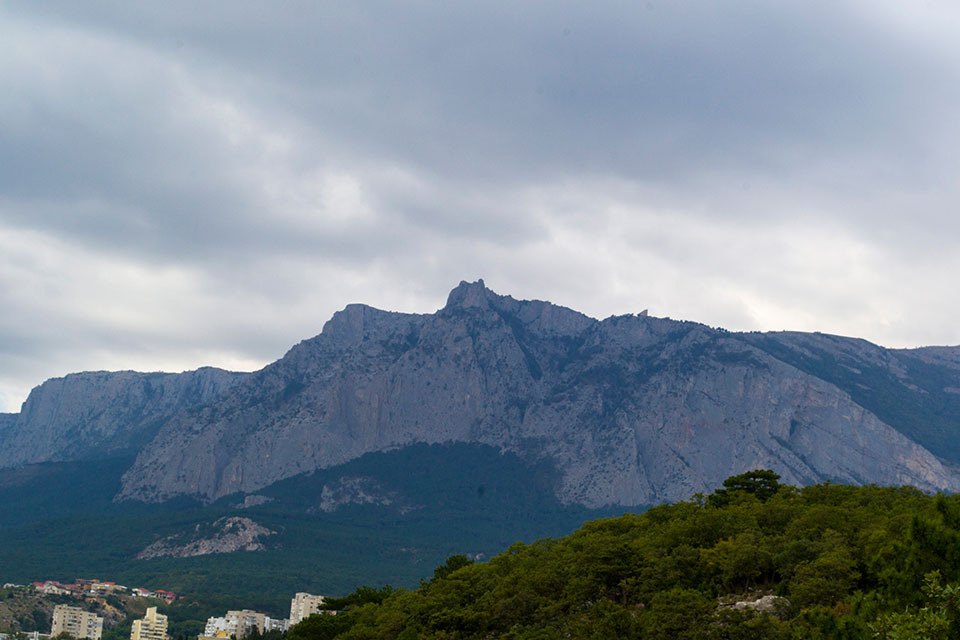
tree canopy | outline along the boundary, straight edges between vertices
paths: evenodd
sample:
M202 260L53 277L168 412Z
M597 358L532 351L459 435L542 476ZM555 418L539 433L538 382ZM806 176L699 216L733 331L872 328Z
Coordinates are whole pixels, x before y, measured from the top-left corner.
M759 470L731 477L717 493L691 501L654 507L644 513L591 521L567 537L514 545L486 562L472 562L464 556L453 556L416 590L361 590L335 602L339 609L337 616L313 616L290 631L291 640L364 639L480 639L641 638L727 640L754 638L888 638L960 638L960 589L954 585L960 570L960 504L955 496L929 496L913 488L859 487L823 484L800 488L780 484L775 473Z

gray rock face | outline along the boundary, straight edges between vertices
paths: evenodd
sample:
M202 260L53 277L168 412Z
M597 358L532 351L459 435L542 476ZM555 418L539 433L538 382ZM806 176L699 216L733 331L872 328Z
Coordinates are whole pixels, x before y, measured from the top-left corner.
M214 554L229 553L240 551L259 551L265 548L262 539L276 533L248 518L235 516L220 518L205 528L198 525L191 531L166 537L156 541L137 554L137 559L149 559L163 557L191 557Z
M651 504L713 490L729 475L760 467L775 469L787 483L804 484L825 480L855 483L912 484L926 490L956 490L960 484L960 347L888 350L861 340L818 334L782 333L731 333L688 322L632 314L598 321L571 310L540 301L520 301L493 293L480 282L460 284L436 314L399 314L354 304L335 314L318 335L295 346L280 360L253 374L237 374L209 368L181 374L85 372L47 381L31 393L20 414L0 414L0 469L47 461L86 460L139 453L124 477L119 499L161 501L187 494L207 501L238 492L251 493L287 477L348 462L367 453L419 443L475 442L555 465L561 478L554 490L561 501L589 506ZM329 506L394 500L389 488L366 485L326 487Z
M721 608L727 607L737 610L743 610L750 609L759 612L765 612L773 614L786 610L790 605L789 600L771 594L767 594L754 600L735 601L732 605L721 605Z
M161 424L176 414L213 401L245 376L209 367L181 374L122 372L85 372L48 380L30 393L19 414L0 414L0 469L38 462L104 458L123 452L134 452L154 437Z
M333 485L324 485L322 491L317 509L328 513L335 511L341 506L349 504L371 504L383 506L389 506L401 499L397 492L385 489L373 478L361 476L343 477ZM401 506L401 512L407 512L414 507Z
M643 316L621 316L599 321L545 302L516 300L490 292L481 282L457 286L443 309L430 315L398 314L353 304L333 316L319 335L294 347L284 358L236 383L207 405L168 418L125 475L119 498L157 501L184 494L210 500L239 491L252 492L287 477L343 463L367 453L417 443L472 442L555 462L563 477L555 492L565 502L590 506L651 504L714 489L727 476L760 467L775 469L788 482L804 484L827 479L855 483L912 484L927 490L955 490L960 484L951 465L853 399L845 377L824 379L810 363L830 352L842 366L882 374L897 393L917 395L907 359L922 357L888 351L861 341L806 334L732 334L693 323ZM922 354L944 388L960 387L954 350ZM942 429L960 427L959 411L946 426Z

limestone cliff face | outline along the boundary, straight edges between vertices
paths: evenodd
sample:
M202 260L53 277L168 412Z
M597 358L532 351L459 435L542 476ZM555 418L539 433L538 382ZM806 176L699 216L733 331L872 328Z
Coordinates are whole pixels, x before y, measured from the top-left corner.
M0 468L13 467L39 462L104 458L124 452L133 453L155 436L160 426L173 415L213 401L245 375L212 368L203 368L181 374L122 372L85 372L48 380L30 393L19 414L0 414Z
M368 453L419 443L467 442L490 445L536 461L550 461L559 473L555 493L562 501L590 506L650 504L712 490L728 475L759 467L773 468L789 482L803 484L825 480L859 483L912 484L929 491L960 488L960 347L890 350L856 339L801 333L735 334L689 322L633 315L597 320L546 302L517 300L493 293L482 282L462 284L452 291L445 307L432 315L398 314L352 304L334 315L319 335L295 346L280 360L251 375L206 369L180 374L86 372L48 381L33 391L19 414L0 414L0 468L50 461L85 460L138 453L125 475L118 499L162 501L182 494L210 500L238 492L251 493L281 479L347 462ZM332 499L347 499L350 487L330 487ZM379 487L375 495L388 495L391 487Z
M429 315L397 314L353 304L333 316L320 335L296 345L283 359L240 380L207 403L167 417L124 477L120 499L160 501L182 494L211 500L240 491L249 493L284 478L345 462L367 453L416 443L475 442L555 463L562 478L555 491L563 501L591 506L648 504L712 490L728 475L763 466L777 470L787 482L808 483L823 480L908 484L930 490L960 487L946 448L936 456L923 445L924 431L905 435L910 415L887 411L882 403L891 389L922 410L914 396L931 384L960 389L960 360L952 350L924 353L888 351L861 341L806 334L732 334L692 323L642 316L621 316L599 321L545 302L516 300L490 292L481 282L457 286L444 309ZM960 409L937 429L960 431ZM935 368L919 375L913 361Z

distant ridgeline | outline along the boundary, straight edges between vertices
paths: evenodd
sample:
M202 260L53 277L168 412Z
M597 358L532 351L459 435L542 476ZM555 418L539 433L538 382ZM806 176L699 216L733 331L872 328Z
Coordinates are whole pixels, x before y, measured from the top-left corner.
M320 334L295 345L283 358L252 374L208 368L183 373L85 372L46 381L31 392L20 413L0 415L0 579L15 581L97 575L184 592L342 593L361 583L411 585L449 554L487 557L515 541L567 534L586 520L711 493L729 476L758 468L772 469L790 484L912 485L925 492L953 492L960 484L960 346L893 351L853 338L801 333L736 333L642 313L597 320L558 305L497 295L480 281L456 286L442 309L430 314L393 313L354 303L333 315Z
M912 488L858 487L824 484L801 488L779 485L776 474L764 470L732 477L723 490L673 505L655 507L642 514L592 521L568 537L515 545L486 562L473 562L465 556L453 556L415 591L362 588L345 598L330 600L325 606L341 610L337 616L313 616L291 630L288 640L330 640L334 638L463 639L506 638L548 640L571 638L715 639L862 638L913 639L960 638L960 501L954 496L928 496Z

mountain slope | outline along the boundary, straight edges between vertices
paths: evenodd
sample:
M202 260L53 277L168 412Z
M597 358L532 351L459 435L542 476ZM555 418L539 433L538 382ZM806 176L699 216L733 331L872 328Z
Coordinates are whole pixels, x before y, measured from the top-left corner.
M120 498L159 502L182 494L211 500L238 492L253 492L288 477L340 464L368 453L420 443L463 442L484 444L554 465L560 476L554 492L564 503L590 506L651 504L713 489L725 477L749 468L770 467L791 483L806 484L826 479L852 483L913 484L926 490L953 490L960 484L952 468L921 444L943 442L938 432L957 433L960 412L947 416L928 433L924 424L888 424L841 379L791 354L811 351L793 334L732 334L693 323L639 316L621 316L598 321L568 309L537 301L520 301L493 293L481 282L462 284L451 293L447 305L435 314L398 314L353 304L334 315L319 335L294 347L283 359L239 381L208 405L167 419L124 476ZM814 336L811 340L840 360L862 341ZM928 365L960 388L949 350L944 363ZM882 391L895 399L917 393L903 380ZM864 352L893 353L871 345Z
M0 414L0 469L41 462L104 459L138 450L153 438L162 424L176 414L213 401L246 375L208 367L180 374L123 372L83 372L49 380L31 391L19 414Z
M324 604L339 614L313 617L291 629L288 640L315 640L341 638L515 639L614 638L731 640L960 638L960 608L954 579L960 569L960 503L956 497L929 496L907 488L857 487L821 484L800 489L739 478L735 489L694 501L658 506L644 513L591 521L567 537L514 545L485 562L473 562L465 556L451 557L414 591L376 592L368 587Z
M765 334L738 334L743 340L760 348L775 357L836 386L850 395L853 400L904 434L926 447L933 453L953 463L960 463L960 440L958 433L960 410L960 348L942 347L888 350L862 340L816 333L781 332Z
M587 520L622 513L622 509L590 510L574 505L561 505L552 494L555 473L547 462L532 465L517 457L480 444L419 445L369 454L342 465L281 481L244 500L232 496L205 506L183 499L157 504L111 501L128 460L45 463L0 471L0 566L4 580L23 583L42 578L71 582L78 575L100 575L124 583L184 592L263 594L287 598L297 590L342 594L362 583L413 586L444 558L457 553L488 556L517 541L564 535ZM260 538L263 550L210 553L201 556L145 558L160 546L183 546L214 537L234 518L244 518L277 533Z

